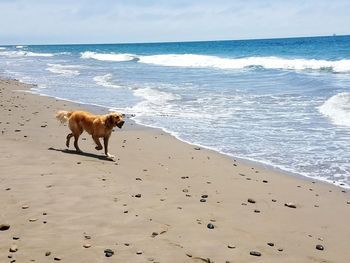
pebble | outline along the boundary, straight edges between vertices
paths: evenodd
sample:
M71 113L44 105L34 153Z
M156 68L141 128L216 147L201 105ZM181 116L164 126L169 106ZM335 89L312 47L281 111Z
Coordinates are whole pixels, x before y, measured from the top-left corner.
M263 180L263 183L268 183L268 181L267 180Z
M54 260L57 261L61 261L63 259L60 257L54 257Z
M277 202L277 200L276 199L272 199L272 202Z
M0 224L0 231L4 231L9 229L10 227L10 225L8 224Z
M274 243L273 242L269 242L266 244L272 247L274 246Z
M50 256L51 254L51 252L50 251L46 251L45 254L45 256Z
M21 237L15 236L13 236L13 240L19 240L20 238Z
M9 252L14 252L18 251L18 246L16 245L12 245L9 250Z
M318 244L317 246L316 244L316 249L319 250L323 251L324 249L323 245Z
M29 207L29 205L24 205L23 204L22 209L28 209Z
M136 194L135 197L137 198L141 198L141 194Z
M347 201L347 204L350 204L350 201Z
M208 195L205 194L200 197L202 198L208 198Z
M256 213L260 213L260 210L256 209L253 211Z
M152 237L154 237L158 235L158 233L157 232L153 232L152 235Z
M250 255L255 256L259 256L260 258L261 254L261 253L257 251L252 251L251 250Z
M285 206L291 208L296 208L296 205L293 203L285 203Z
M201 200L200 198L200 202L206 202L206 199L202 198Z
M29 219L29 222L34 222L38 220L37 218L33 218Z
M82 246L85 248L90 248L91 246L91 244L87 243Z
M281 252L283 251L283 248L279 248L278 251Z
M139 255L143 254L143 251L137 251L136 254Z
M207 228L212 229L214 229L214 225L210 223L208 225L207 223Z
M193 149L197 150L201 150L201 148L200 147L196 147Z
M105 249L104 252L106 257L110 257L114 255L114 251L110 249Z
M247 200L249 203L256 203L256 201L254 199L250 198Z
M232 245L228 245L227 247L231 249L233 249L237 247L233 245Z

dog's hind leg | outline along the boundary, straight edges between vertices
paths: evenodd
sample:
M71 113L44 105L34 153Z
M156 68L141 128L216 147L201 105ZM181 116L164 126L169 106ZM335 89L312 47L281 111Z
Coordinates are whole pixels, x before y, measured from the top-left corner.
M71 137L73 137L73 134L71 133L67 135L66 140L66 145L68 149L69 147Z
M97 146L94 148L97 150L102 150L103 148L100 141L98 137L94 136L92 136L93 139Z

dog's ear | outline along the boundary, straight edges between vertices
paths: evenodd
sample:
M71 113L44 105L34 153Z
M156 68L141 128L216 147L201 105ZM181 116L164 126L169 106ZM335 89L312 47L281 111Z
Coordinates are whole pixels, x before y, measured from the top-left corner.
M113 128L114 126L114 120L112 115L108 115L110 116L107 116L105 123L106 127L109 128Z

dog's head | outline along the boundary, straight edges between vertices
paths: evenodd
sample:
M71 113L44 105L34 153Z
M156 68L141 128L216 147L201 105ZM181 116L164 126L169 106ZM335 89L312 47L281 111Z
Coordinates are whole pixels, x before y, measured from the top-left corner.
M106 122L106 126L112 128L117 126L118 128L122 128L125 122L123 119L125 116L126 115L116 112L115 112L107 115Z

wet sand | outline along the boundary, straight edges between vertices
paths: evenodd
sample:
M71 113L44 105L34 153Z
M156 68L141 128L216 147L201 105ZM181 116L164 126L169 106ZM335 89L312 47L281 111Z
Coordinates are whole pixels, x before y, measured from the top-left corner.
M0 230L0 262L172 262L348 262L350 255L349 245L350 229L350 195L346 190L329 184L295 177L233 159L215 152L184 143L160 130L137 125L128 118L122 130L116 129L111 136L109 149L116 157L113 162L105 158L102 151L96 151L91 137L85 133L81 136L80 147L85 153L76 154L73 148L66 149L65 138L68 133L67 126L60 124L54 117L56 111L81 109L101 113L108 112L103 109L86 105L80 105L28 93L29 85L10 80L0 80Z

